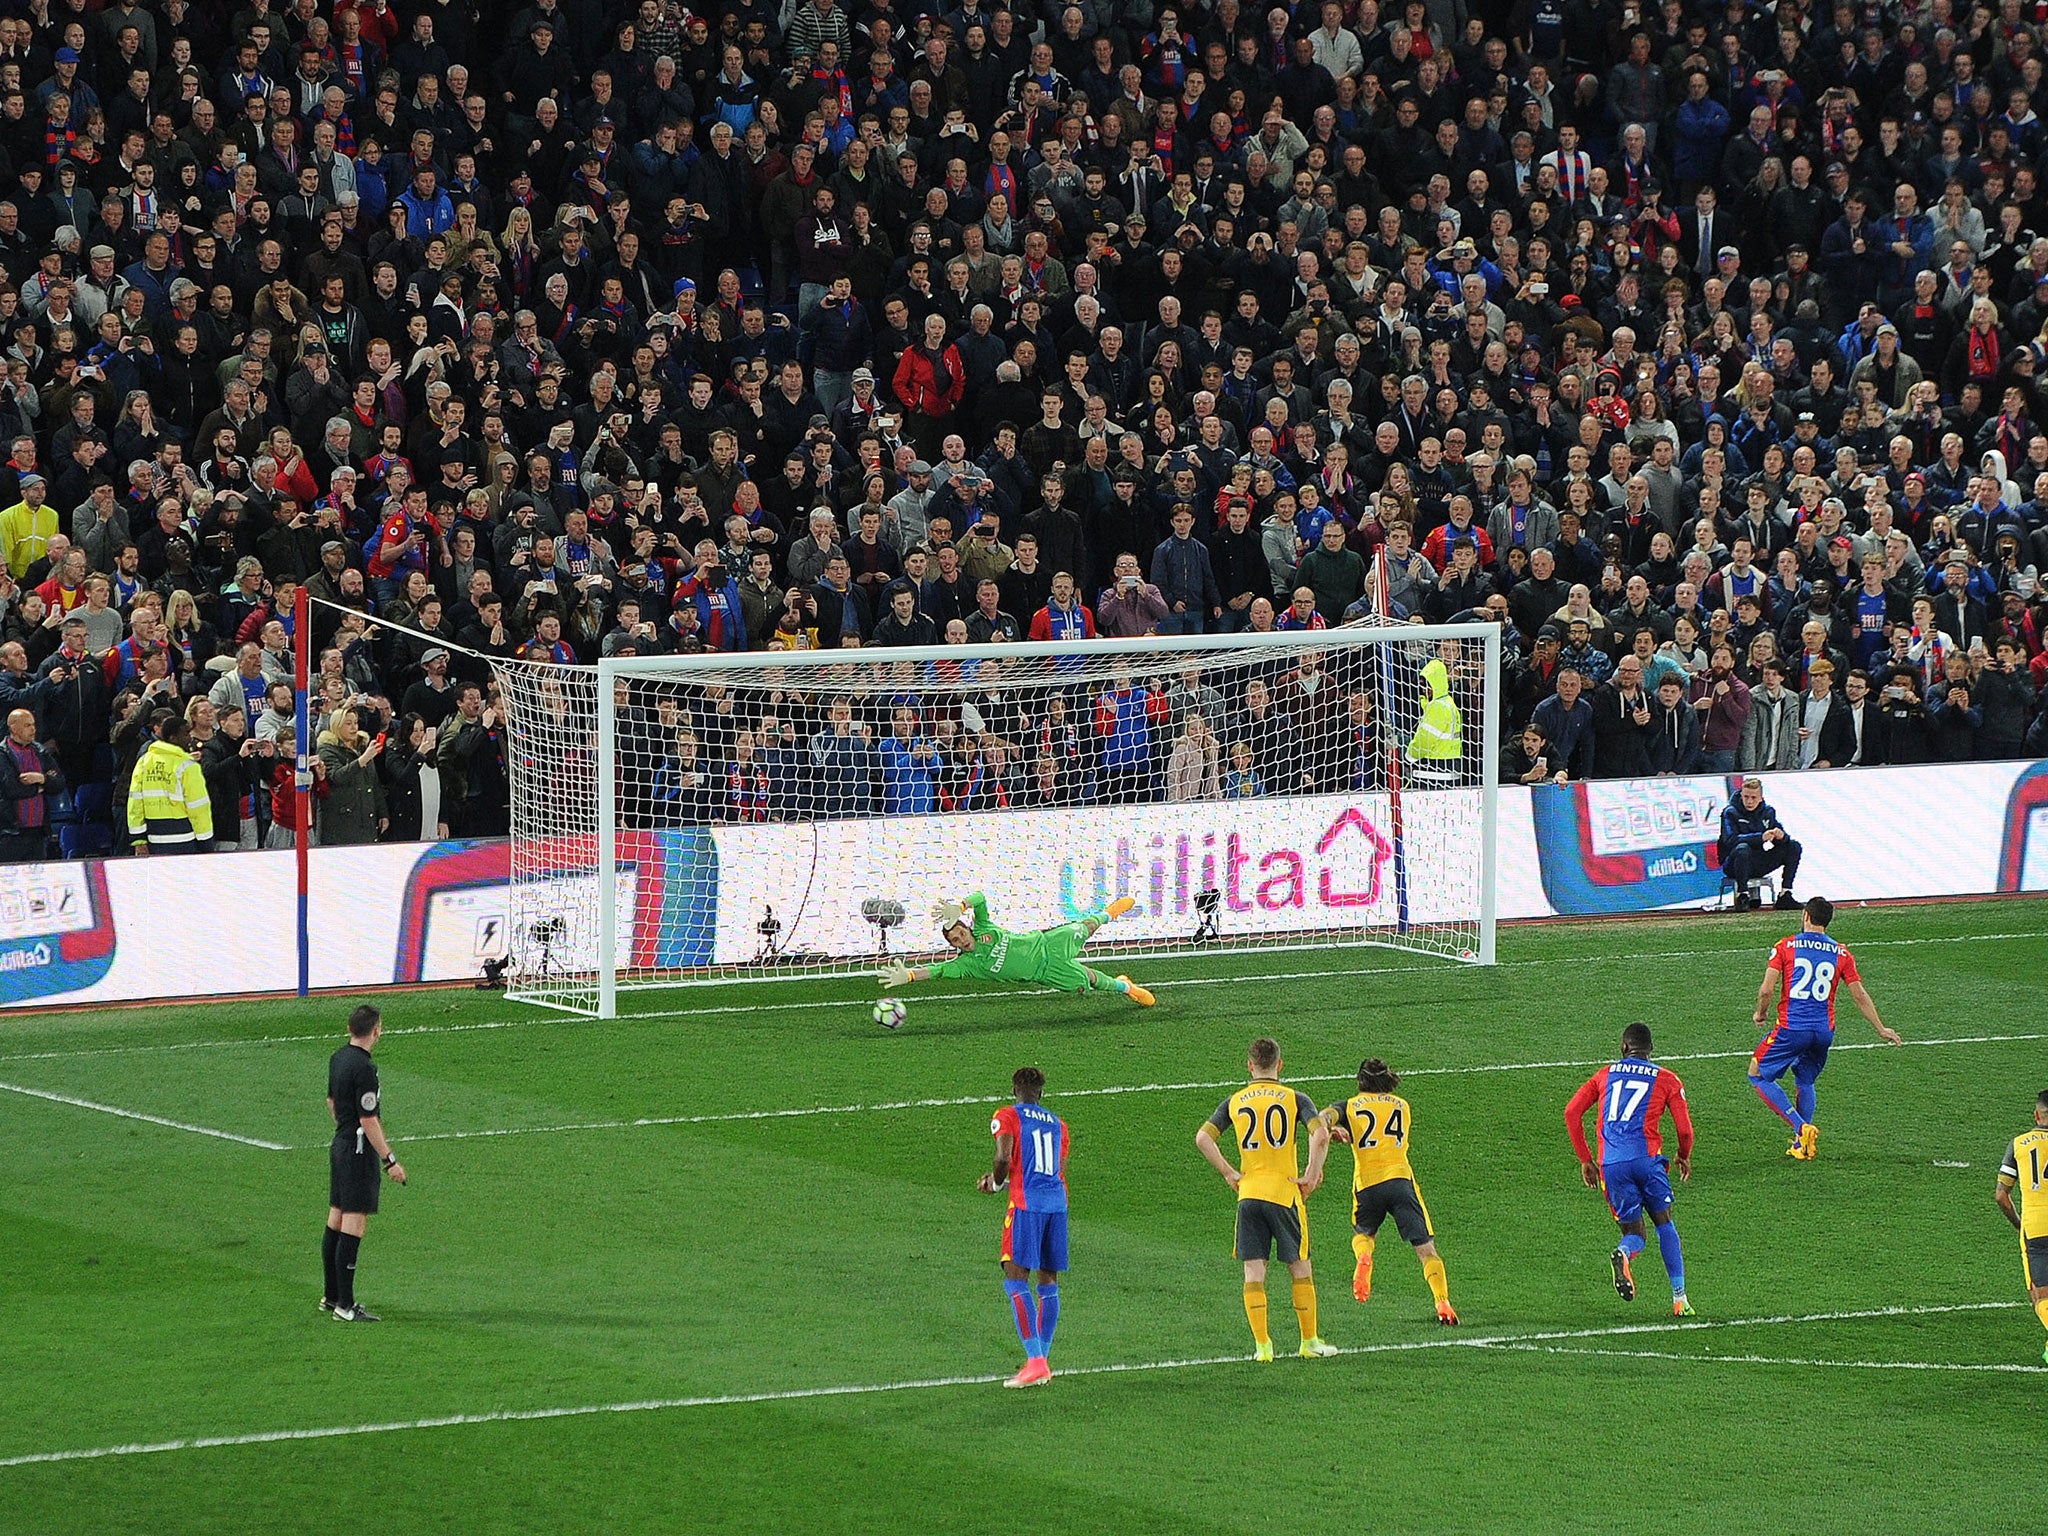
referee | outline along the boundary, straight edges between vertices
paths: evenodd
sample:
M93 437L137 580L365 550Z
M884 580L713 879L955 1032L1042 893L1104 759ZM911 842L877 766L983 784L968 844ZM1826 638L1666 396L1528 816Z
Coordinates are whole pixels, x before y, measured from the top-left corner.
M370 1055L381 1036L381 1011L373 1005L358 1006L348 1019L349 1041L332 1055L329 1066L328 1107L337 1127L330 1153L330 1205L323 1240L325 1290L320 1307L342 1322L375 1322L381 1319L356 1303L354 1290L358 1253L369 1215L377 1212L379 1200L379 1163L400 1184L406 1183L406 1170L391 1151L382 1125L379 1077Z

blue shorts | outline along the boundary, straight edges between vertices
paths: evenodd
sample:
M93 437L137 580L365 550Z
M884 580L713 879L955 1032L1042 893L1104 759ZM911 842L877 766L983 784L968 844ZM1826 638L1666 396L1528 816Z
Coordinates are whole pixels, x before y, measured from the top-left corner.
M1749 1075L1765 1081L1776 1081L1790 1071L1798 1083L1807 1084L1815 1082L1824 1068L1833 1037L1832 1033L1824 1030L1796 1029L1781 1025L1773 1029L1759 1045L1753 1057Z
M1062 1274L1068 1268L1067 1211L1038 1212L1013 1208L1007 1212L1003 1231L1001 1259L1023 1269Z
M1641 1218L1646 1212L1659 1213L1672 1207L1674 1197L1667 1170L1667 1160L1659 1156L1627 1159L1604 1164L1601 1169L1603 1191L1616 1221L1627 1223Z

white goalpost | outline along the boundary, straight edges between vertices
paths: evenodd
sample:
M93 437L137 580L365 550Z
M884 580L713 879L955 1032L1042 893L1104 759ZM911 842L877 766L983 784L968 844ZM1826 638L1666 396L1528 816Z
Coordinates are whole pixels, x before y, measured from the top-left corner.
M615 1017L620 991L779 977L851 976L940 951L925 913L936 900L980 889L1006 928L1037 928L1071 920L1128 895L1137 905L1090 946L1114 955L1375 945L1458 961L1492 964L1501 639L1497 626L1366 624L1316 631L883 650L866 649L606 658L594 668L499 662L511 784L510 996L583 1015Z

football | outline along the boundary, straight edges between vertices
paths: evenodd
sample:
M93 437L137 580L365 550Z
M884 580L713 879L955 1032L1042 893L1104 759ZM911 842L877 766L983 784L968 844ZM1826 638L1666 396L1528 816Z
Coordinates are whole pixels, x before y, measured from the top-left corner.
M907 1007L901 1000L893 998L883 998L875 1003L872 1010L872 1017L877 1024L885 1028L893 1030L901 1026L907 1016Z

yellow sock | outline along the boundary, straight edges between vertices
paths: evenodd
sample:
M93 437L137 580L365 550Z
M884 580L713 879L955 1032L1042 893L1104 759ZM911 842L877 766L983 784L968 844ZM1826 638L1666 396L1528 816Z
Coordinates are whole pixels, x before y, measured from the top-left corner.
M1244 1307L1255 1342L1262 1345L1271 1343L1267 1317L1268 1303L1264 1285L1247 1282L1244 1287Z
M2045 1327L2048 1327L2048 1296L2034 1303L2034 1309L2038 1317Z
M1375 1240L1372 1236L1361 1233L1353 1233L1352 1246L1356 1259L1362 1263L1370 1261L1374 1252Z
M1446 1268L1440 1257L1433 1257L1422 1261L1423 1272L1436 1302L1440 1305L1448 1303L1448 1284Z
M1300 1328L1301 1338L1305 1341L1319 1337L1317 1326L1317 1297L1312 1277L1296 1279L1292 1281L1292 1297Z

